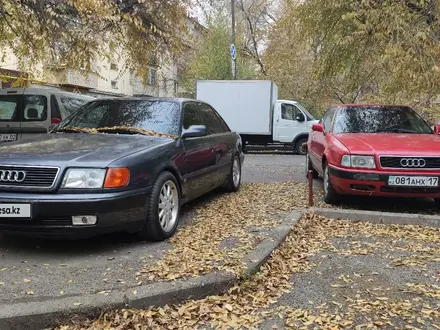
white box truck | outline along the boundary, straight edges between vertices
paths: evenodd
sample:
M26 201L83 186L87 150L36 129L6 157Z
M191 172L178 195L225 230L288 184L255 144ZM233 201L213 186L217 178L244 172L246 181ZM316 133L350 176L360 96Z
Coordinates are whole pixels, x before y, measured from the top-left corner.
M244 148L249 145L261 145L280 144L292 147L295 153L304 155L306 151L306 144L312 125L318 122L299 102L287 100L278 100L278 87L272 81L260 80L202 80L197 82L196 96L198 100L208 103L217 110L232 130L238 132L241 136Z

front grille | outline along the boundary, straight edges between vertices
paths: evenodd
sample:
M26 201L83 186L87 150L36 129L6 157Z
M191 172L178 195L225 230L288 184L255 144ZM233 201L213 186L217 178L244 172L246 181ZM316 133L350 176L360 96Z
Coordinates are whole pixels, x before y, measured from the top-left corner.
M440 169L440 157L416 157L380 157L380 164L382 168L407 169L415 170L426 169ZM426 163L426 165L422 167L406 167L401 164L402 159L413 160L424 160Z
M54 167L37 167L15 166L0 166L0 171L22 171L26 173L24 181L20 182L8 181L0 178L0 186L7 187L25 187L32 188L30 187L41 188L51 188L54 184L60 168Z

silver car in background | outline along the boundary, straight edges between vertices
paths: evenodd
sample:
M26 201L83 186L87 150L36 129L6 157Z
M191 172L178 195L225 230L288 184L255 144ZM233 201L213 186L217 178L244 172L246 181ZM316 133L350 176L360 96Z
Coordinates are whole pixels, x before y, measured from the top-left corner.
M52 126L57 124L68 116L76 111L83 105L95 99L94 97L75 93L67 92L52 88L9 88L5 89L0 89L0 143L16 141L36 135L47 133Z

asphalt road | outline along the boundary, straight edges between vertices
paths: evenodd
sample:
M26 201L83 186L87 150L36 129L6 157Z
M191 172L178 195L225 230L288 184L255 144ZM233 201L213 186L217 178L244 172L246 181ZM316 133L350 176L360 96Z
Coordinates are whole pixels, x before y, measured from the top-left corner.
M79 295L85 292L106 292L113 289L130 287L140 283L135 274L141 267L158 260L167 250L171 248L171 244L165 242L157 243L147 243L127 234L119 233L78 241L55 241L6 236L0 237L0 303L13 299L17 301L35 299L44 299L49 296L70 295ZM303 173L304 157L289 155L247 155L243 170L243 183L270 182L292 180L305 181ZM184 208L182 225L191 221L194 210L202 206L206 199L215 198L215 193L194 202Z
M427 240L423 235L417 236L417 229L413 228L414 237L394 237L379 233L373 233L371 237L352 233L347 237L333 238L330 242L333 248L311 256L309 262L312 266L310 271L294 273L290 280L293 285L290 291L282 296L270 309L275 311L279 308L284 311L307 311L310 317L293 317L289 322L290 326L299 329L316 329L319 324L314 321L321 317L335 320L337 315L354 326L347 328L366 329L437 329L440 325L439 316L438 283L440 279L439 267L440 263L437 253L440 243ZM286 316L282 311L280 317L268 317L259 328L265 330L285 328Z

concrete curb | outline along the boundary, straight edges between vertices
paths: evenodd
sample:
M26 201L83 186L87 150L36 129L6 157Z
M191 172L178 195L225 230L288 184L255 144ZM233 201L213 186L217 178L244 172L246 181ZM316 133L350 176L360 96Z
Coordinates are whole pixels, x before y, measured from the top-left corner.
M349 220L354 221L363 221L377 224L415 225L434 227L440 227L440 216L424 215L419 214L397 213L374 211L368 211L345 209L317 208L310 208L303 211L317 214L328 218Z
M18 330L43 329L53 324L58 324L75 315L92 317L108 310L122 308L143 308L151 306L158 306L168 304L174 304L192 299L201 299L210 295L218 295L227 291L230 287L239 282L241 278L246 278L259 271L260 267L269 259L274 250L282 244L292 229L294 224L301 219L303 213L296 211L287 215L282 223L271 231L270 235L243 259L245 270L240 277L222 272L214 272L195 278L181 279L171 282L161 282L140 286L118 291L112 291L106 295L100 294L94 294L43 300L0 305L0 330Z

